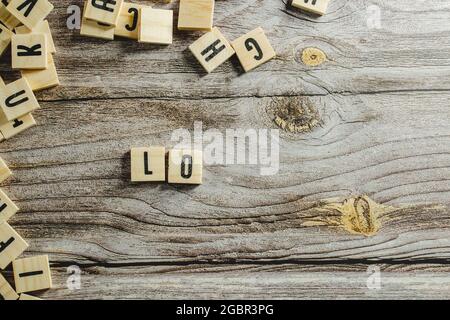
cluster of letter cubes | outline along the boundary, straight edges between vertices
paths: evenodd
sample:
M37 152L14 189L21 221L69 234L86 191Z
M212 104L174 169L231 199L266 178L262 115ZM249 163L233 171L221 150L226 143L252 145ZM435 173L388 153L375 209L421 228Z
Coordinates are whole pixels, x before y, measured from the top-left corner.
M178 30L204 31L208 32L189 47L193 54L208 73L212 71L236 53L246 73L276 56L262 28L258 28L239 38L230 43L217 28L213 28L213 20L215 0L180 0L178 23ZM173 23L174 19L172 10L155 9L147 5L142 5L124 2L123 0L86 0L84 8L83 18L80 32L82 35L114 40L115 35L138 40L139 42L166 45L173 44Z
M0 273L0 296L5 300L41 300L37 298L23 293L52 288L52 282L49 263L48 256L44 255L21 259L17 259L28 247L27 243L7 222L19 209L9 198L4 192L0 190L0 269L4 270L11 262L13 269L15 286L15 290ZM0 183L11 176L11 172L2 159L0 157Z
M131 182L162 182L166 181L173 184L202 184L203 155L202 151L197 150L173 149L168 152L168 167L166 171L166 151L164 147L143 147L139 148L132 148L130 153L131 157Z
M0 78L0 140L8 139L36 124L31 112L40 107L33 92L59 85L59 81L52 54L56 52L48 22L45 18L53 10L53 5L46 0L1 0L0 5L0 54L1 56L11 43L11 60L12 68L21 71L22 78L6 85Z

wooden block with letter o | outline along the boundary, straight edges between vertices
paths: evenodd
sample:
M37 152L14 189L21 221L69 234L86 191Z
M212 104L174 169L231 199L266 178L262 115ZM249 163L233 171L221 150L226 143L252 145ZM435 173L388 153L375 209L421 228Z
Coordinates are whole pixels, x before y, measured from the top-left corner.
M39 70L21 70L22 77L27 80L28 83L33 91L37 91L57 86L60 84L58 75L52 54L48 54L47 59L47 65L48 65L47 69Z
M175 184L202 184L203 156L202 151L196 150L179 150L175 149L169 151L169 161L168 182Z
M0 224L7 221L10 218L15 214L16 214L19 209L10 199L1 189L0 192Z
M16 291L17 293L21 293L41 290L48 289L52 287L52 281L51 276L48 255L41 255L43 256L38 256L16 260L13 263L13 268Z
M30 33L26 34L17 34L12 36L11 44L12 62L12 69L45 69L48 67L47 46L47 36L43 33Z
M0 118L0 122L5 122L4 119L5 118L10 121L18 118L39 108L39 105L35 96L26 79L22 78L5 86L0 92L0 106L3 113Z
M211 31L213 26L213 22L214 8L215 0L180 0L179 16L178 21L178 30L194 30Z
M245 71L247 72L274 58L276 54L265 34L263 28L257 28L232 42L231 44L235 51Z
M12 175L11 171L10 170L7 166L5 162L4 162L2 158L0 158L0 183L4 181Z
M132 3L124 2L114 31L115 35L127 38L138 40L139 36L140 15L141 9L145 6L141 5Z
M8 265L25 251L28 247L28 245L12 227L6 222L0 224L0 269L5 269Z
M10 30L12 30L21 23L20 22L20 21L11 14L6 8L9 3L10 0L1 0L0 3L0 22L4 25Z
M11 42L11 39L13 35L13 31L12 33L8 28L1 24L0 25L0 56L2 55L7 48Z
M165 166L165 147L151 147L149 148L132 148L130 153L131 155L131 182L144 182L165 181L166 177Z
M51 53L55 53L56 51L52 35L49 24L47 20L43 20L34 28L32 30L23 25L15 28L14 30L16 34L23 34L38 33L42 33L46 35L47 39L47 44L48 52Z
M3 136L5 139L9 139L18 134L36 125L34 118L31 113L30 113L16 119L0 124L0 131Z
M292 6L318 15L323 15L326 13L328 6L330 0L293 0L292 2Z
M0 273L0 295L3 299L4 300L15 300L19 299L19 295L16 293L12 287L2 275Z
M53 9L53 5L47 0L10 0L7 9L14 16L27 27L31 29L35 28L40 22L44 20L47 16Z
M121 9L124 1L122 0L87 0L85 7L84 17L89 20L91 20L106 24L113 26L116 26Z
M154 9L149 7L143 7L141 11L139 34L139 42L156 44L167 45L172 44L173 40L173 11L171 10Z

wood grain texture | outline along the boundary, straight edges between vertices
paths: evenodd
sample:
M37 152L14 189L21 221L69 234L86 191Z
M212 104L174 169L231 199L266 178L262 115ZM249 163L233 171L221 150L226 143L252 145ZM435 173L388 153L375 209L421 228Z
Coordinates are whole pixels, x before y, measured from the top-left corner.
M425 5L409 1L371 1L381 9L381 30L367 28L367 2L360 0L332 0L327 15L317 19L288 7L281 1L216 1L215 24L231 40L261 25L277 53L277 58L245 75L235 57L207 76L187 48L201 33L175 32L173 46L161 47L119 39L113 42L82 37L66 28L66 8L81 1L60 0L49 18L57 51L55 58L61 86L37 93L41 108L33 113L38 126L0 144L1 155L15 175L0 186L21 209L10 223L31 245L25 256L49 253L57 289L37 295L46 298L321 298L449 298L448 270L450 262L450 81L449 4L443 0ZM130 146L173 145L172 132L179 128L193 129L195 121L203 121L203 129L278 128L274 116L287 105L305 103L317 110L318 124L309 132L296 133L281 131L279 175L262 177L257 166L204 166L204 185L193 187L162 184L138 185L129 183ZM341 223L342 213L327 205L365 194L387 209L379 213L380 230L372 237L349 233ZM381 264L384 277L383 289L374 293L365 287L367 264ZM83 271L83 290L71 292L65 288L66 266L79 265ZM316 67L304 66L301 57L304 48L317 47L327 55L327 61ZM0 75L11 82L19 75L9 71L9 58L2 59ZM178 9L178 2L154 7Z

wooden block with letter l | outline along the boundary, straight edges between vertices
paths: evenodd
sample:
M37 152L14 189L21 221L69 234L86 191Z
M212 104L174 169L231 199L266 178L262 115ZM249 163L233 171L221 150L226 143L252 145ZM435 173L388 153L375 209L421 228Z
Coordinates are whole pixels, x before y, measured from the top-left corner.
M215 0L180 0L179 16L178 21L178 30L192 30L211 31L213 26L213 21Z
M42 299L26 294L21 294L19 300L32 301L38 300L42 300Z
M46 289L50 289L52 286L52 281L51 276L48 256L45 255L26 258L13 261L13 269L16 291L17 293L21 293L41 290Z
M19 295L16 293L12 287L2 275L0 273L0 295L3 299L4 300L10 300L10 301L19 299Z
M165 156L166 152L164 147L151 147L147 148L132 148L130 153L131 157L131 182L147 182L164 181L166 180L165 163Z
M95 21L113 26L116 26L117 22L124 0L87 0L84 15L86 19Z
M57 86L60 84L59 79L53 57L51 54L48 54L47 59L48 66L47 69L39 70L21 70L22 77L27 80L28 84L29 84L32 91L37 91Z
M4 181L12 175L12 173L6 164L3 160L4 159L0 158L0 183Z
M7 9L14 16L27 27L31 29L35 28L40 22L44 20L53 9L53 5L47 0L10 0Z
M20 21L11 14L6 8L9 3L10 0L1 0L0 3L0 22L4 25L10 30L12 30L21 23L20 22Z
M91 37L108 40L114 40L114 33L115 27L110 25L91 20L89 20L83 15L80 31L80 35ZM87 1L84 7L84 12L86 12Z
M221 33L219 29L215 27L211 32L207 33L200 38L188 47L196 58L208 73L210 73L227 60L232 56L235 52L228 41Z
M0 269L4 269L13 261L19 256L28 248L28 244L20 236L7 222L3 222L5 223L0 224Z
M7 48L11 42L11 39L13 35L13 31L12 33L8 28L1 24L0 25L0 56L2 55Z
M276 56L276 54L265 34L263 28L257 28L232 42L231 44L235 51L237 56L246 72L251 70L270 60Z
M168 179L168 183L177 184L202 184L203 159L203 155L202 151L198 150L186 150L174 149L169 151L169 162Z
M154 9L149 7L143 7L141 11L139 34L139 42L166 45L172 44L173 40L173 11L171 10Z
M47 48L47 36L43 33L31 33L27 34L17 34L12 36L11 44L12 62L12 69L45 69L48 67Z
M2 110L2 115L0 118L0 123L5 122L4 119L5 118L10 121L18 118L39 108L39 105L35 96L33 92L26 79L22 78L5 86L0 92L0 106Z
M138 40L139 36L140 14L140 10L145 6L141 5L132 3L124 2L114 31L115 35L127 38Z
M11 121L9 121L5 123L0 123L0 131L3 136L5 139L9 139L22 132L36 125L34 118L31 113L25 115Z
M49 24L47 20L43 20L34 28L32 30L23 25L15 28L14 30L16 34L23 34L38 33L42 33L46 35L47 39L47 48L49 53L55 53L56 51L51 31Z
M330 0L292 0L292 6L318 15L323 15L326 13L329 3Z
M15 214L16 214L19 209L11 200L1 189L0 192L0 224L7 221L10 218Z

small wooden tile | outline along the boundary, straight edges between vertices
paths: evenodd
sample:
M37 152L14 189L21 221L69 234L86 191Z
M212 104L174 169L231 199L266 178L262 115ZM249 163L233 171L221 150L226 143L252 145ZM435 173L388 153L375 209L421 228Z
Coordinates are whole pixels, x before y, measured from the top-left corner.
M29 301L42 300L42 299L29 295L25 294L21 294L19 300L27 300Z
M7 221L10 218L15 214L16 214L19 209L11 200L1 189L0 192L0 224Z
M11 32L8 28L1 24L0 25L0 57L11 43L11 37L13 36L13 32Z
M50 53L47 57L48 61L48 65L47 69L39 70L21 70L22 77L25 78L33 91L37 91L57 86L60 84L59 79L53 57Z
M179 150L175 149L169 151L169 160L168 183L179 184L202 184L203 156L202 151L196 150Z
M12 36L11 44L12 62L12 69L46 69L48 66L47 36L43 33L30 33L28 34L17 34Z
M18 118L39 108L39 105L33 92L30 86L25 78L22 78L5 86L0 92L0 106L2 110L2 117L0 117L0 123L5 122L4 119L5 118L10 121Z
M80 30L80 34L84 36L92 37L97 38L108 40L114 40L114 33L115 27L110 25L90 20L88 20L83 14L82 22ZM85 13L86 11L87 2L85 2L84 11Z
M261 65L274 58L276 54L265 34L263 28L257 28L232 42L231 44L235 51L245 71L247 72Z
M30 113L11 121L6 122L8 123L0 124L0 131L4 138L5 139L9 139L22 132L36 125L36 123L31 113Z
M20 21L11 14L5 7L9 4L9 0L1 0L0 3L0 22L4 24L9 30L13 30L14 28L20 24Z
M4 159L0 158L0 183L4 181L12 175L12 173L6 164L3 160Z
M145 6L141 5L132 3L124 2L114 31L115 35L127 38L138 40L139 36L140 14L140 10ZM150 5L146 7L151 8Z
M12 287L2 275L0 273L0 296L5 300L10 300L10 301L19 299L19 295L16 293Z
M84 13L84 16L86 19L95 21L113 26L116 26L118 19L124 0L86 0L86 9Z
M156 44L167 45L172 44L173 40L173 10L168 10L154 9L149 7L145 7L141 9L141 18L139 32L139 42Z
M207 72L210 73L219 66L231 57L235 52L228 41L221 33L219 29L215 27L211 32L207 33L200 38L188 47L190 50Z
M178 30L192 30L211 31L213 26L213 21L215 0L180 0L179 16L178 21Z
M130 153L131 157L131 182L147 182L164 181L166 180L165 163L165 156L166 152L164 147L151 147L147 148L132 148Z
M12 227L8 223L4 222L5 223L0 224L0 269L4 269L27 249L28 245Z
M49 24L47 20L43 20L32 30L23 25L15 28L14 30L16 34L42 33L47 36L47 44L48 52L51 53L55 53L56 51L51 31Z
M326 13L329 3L330 0L293 0L292 2L292 6L318 15L323 15Z
M49 263L48 257L49 256L45 255L26 258L13 261L13 268L16 291L17 293L21 293L34 291L46 289L50 289L52 286L52 282Z
M47 16L54 8L52 4L47 0L34 0L36 1L28 0L10 0L7 9L14 16L27 27L31 29L35 28L40 22L44 20Z

